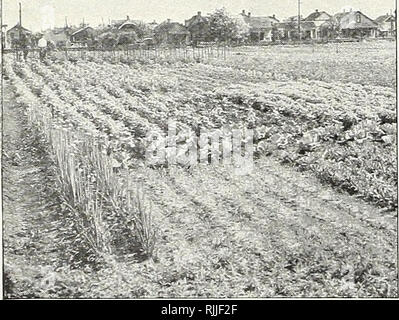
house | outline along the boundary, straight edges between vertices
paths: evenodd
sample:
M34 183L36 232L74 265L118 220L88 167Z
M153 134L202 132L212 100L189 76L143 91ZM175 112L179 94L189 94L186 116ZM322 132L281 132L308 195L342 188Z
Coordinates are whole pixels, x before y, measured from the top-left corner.
M318 28L317 27L314 21L304 21L299 25L301 26L300 31L301 29L301 39L307 40L310 39L316 39L317 31Z
M116 20L112 20L110 26L113 30L114 29L122 31L134 31L137 27L138 25L143 24L143 22L138 20L131 20L128 14L126 17L126 19Z
M43 36L45 40L50 41L55 44L56 47L66 47L70 45L70 38L73 32L73 29L69 27L65 27L63 28L56 28L45 31L43 35Z
M300 40L317 39L320 34L319 27L324 21L318 21L324 18L324 13L319 19L319 13L317 9L315 12L310 15L306 18L300 17L300 29L298 24L299 16L294 16L284 19L282 23L277 23L275 26L278 31L279 39L287 41L288 40Z
M30 39L32 36L32 32L29 30L23 27L18 23L13 27L6 32L7 42L8 40L8 45L10 48L14 48L18 46L18 41L22 38L26 38Z
M326 37L327 35L324 28L322 26L333 17L325 11L319 11L317 8L316 10L304 19L303 21L308 23L313 23L314 27L313 29L310 29L310 38L315 39L320 39ZM308 30L305 25L306 33ZM312 26L309 24L308 27Z
M200 42L207 42L211 41L210 29L209 20L208 18L203 16L201 12L197 12L197 15L194 16L188 20L185 20L185 26L190 33L190 39L193 44L196 45Z
M126 22L130 20L130 17L128 16L127 15L126 19L115 20L111 20L109 24L109 28L110 27L113 29L117 29Z
M278 22L275 26L278 32L278 38L285 41L292 40L298 40L300 39L305 40L312 39L312 36L314 36L317 28L313 21L301 21L300 26L300 30L298 24L297 20L288 21L279 23ZM300 32L301 36L299 36L299 30Z
M87 45L93 42L94 39L96 35L96 31L93 27L81 25L81 27L76 31L71 34L70 39L72 43L75 43L83 45Z
M280 22L275 24L275 28L277 29L278 37L278 39L285 41L297 38L298 36L298 27L297 22L290 21L286 21L284 22Z
M323 28L332 29L336 29L341 36L345 38L357 38L372 37L376 37L378 29L378 24L361 12L359 11L352 11L344 12L336 14L327 22L323 24Z
M374 20L378 25L378 35L382 37L389 37L396 36L396 19L394 15L390 14L386 14L381 16Z
M181 24L176 22L172 22L169 18L168 20L158 25L154 30L154 35L155 41L159 44L187 45L190 40L190 33L185 26Z
M150 25L143 22L144 21L137 20L133 20L128 16L127 15L126 19L120 20L112 20L110 24L109 29L115 32L129 32L133 31L137 34L138 38L142 39L146 37L150 37L152 36L152 32L155 27L154 25Z
M274 35L273 30L277 31L276 26L279 22L275 15L271 16L252 16L250 12L246 13L244 9L241 14L245 21L249 25L250 29L249 31L250 35L250 39L252 42L267 41L274 41Z
M294 15L296 16L292 16L287 18L282 21L283 22L294 23L298 23L298 15ZM303 20L303 16L301 14L300 19Z
M158 25L158 24L154 19L154 21L148 24L149 29L152 31L156 30L155 29Z

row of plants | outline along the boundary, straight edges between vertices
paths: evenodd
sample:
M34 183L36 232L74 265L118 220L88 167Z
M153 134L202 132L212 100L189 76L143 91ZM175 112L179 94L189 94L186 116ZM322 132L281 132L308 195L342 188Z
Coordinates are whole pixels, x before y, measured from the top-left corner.
M156 236L149 204L138 187L130 184L130 175L125 171L121 172L115 171L115 162L112 145L112 140L92 122L78 112L74 104L67 104L46 86L40 86L41 82L35 82L35 78L29 76L29 72L20 64L12 65L9 61L6 65L6 72L15 89L17 102L23 109L30 123L49 146L50 153L57 169L59 195L67 209L73 216L71 223L78 235L75 241L84 252L76 250L75 254L78 261L83 259L87 262L110 261L121 251L137 250L132 253L145 258L151 257L155 248ZM125 249L119 246L121 238L125 238ZM133 244L139 243L139 251Z
M180 130L189 129L197 133L200 128L215 129L230 125L240 128L254 128L257 154L274 155L283 162L293 163L303 170L311 171L324 182L388 208L394 208L396 203L395 154L395 131L396 115L394 107L394 95L391 90L350 84L326 83L309 80L283 83L270 81L267 86L259 84L252 86L253 79L244 79L238 84L220 88L215 87L210 91L208 87L218 79L234 79L230 69L190 66L196 70L203 70L198 77L182 68L178 71L169 71L175 76L168 80L168 69L161 66L144 67L105 63L101 65L91 62L74 65L64 64L49 67L53 72L49 74L43 73L43 77L56 77L58 83L64 78L68 84L64 86L75 93L77 98L90 101L93 105L101 99L104 103L98 105L105 114L114 114L115 121L124 121L125 114L136 113L149 122L144 132L160 129L166 133L167 125L166 119L176 119ZM174 85L178 82L178 91L163 89ZM116 115L114 111L119 103L121 107ZM100 99L90 98L101 93ZM102 105L108 106L108 110L104 109ZM125 123L127 129L131 124ZM70 101L70 97L63 100Z
M157 78L151 78L151 87L143 88L146 78L141 70L132 69L140 73L140 77L129 76L126 69L123 84L111 76L113 85L120 85L132 94L137 95L145 101L157 97L158 101L164 101L170 110L184 110L184 121L194 128L196 123L206 127L219 127L225 123L236 123L244 119L244 124L257 130L256 136L261 142L258 146L258 150L268 153L272 150L280 160L294 163L304 170L311 170L323 181L353 194L357 194L384 207L395 208L396 199L395 158L396 128L396 119L394 93L390 89L377 87L335 83L329 84L306 80L289 84L271 83L267 86L253 86L257 89L248 90L248 84L207 92L201 90L203 80L197 82L197 86L190 91L191 83L185 87L185 78L179 79L179 88L182 92L168 92L162 95L158 91ZM106 64L103 68L111 75L113 67ZM208 114L207 118L198 119L204 110ZM123 68L116 66L117 74L123 73ZM165 79L161 79L160 86L165 87Z

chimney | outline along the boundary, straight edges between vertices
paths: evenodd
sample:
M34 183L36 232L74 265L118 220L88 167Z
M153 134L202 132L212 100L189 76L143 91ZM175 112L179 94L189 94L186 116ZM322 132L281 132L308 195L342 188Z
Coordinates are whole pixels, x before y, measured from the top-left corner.
M202 16L201 15L201 11L198 11L197 14L198 17Z
M128 16L127 14L126 20L130 20L129 14Z
M242 15L246 15L246 14L245 10L242 10Z
M272 16L274 19L276 18L274 13Z
M317 9L315 11L317 14L319 10Z
M167 20L168 25L171 21L171 19L169 17Z
M248 12L248 15L246 16L251 17L251 12Z

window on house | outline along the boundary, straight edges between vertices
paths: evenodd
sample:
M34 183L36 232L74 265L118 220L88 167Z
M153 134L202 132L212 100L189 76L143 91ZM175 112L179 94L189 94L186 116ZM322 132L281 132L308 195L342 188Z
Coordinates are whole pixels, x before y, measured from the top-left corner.
M362 15L358 14L356 16L356 22L359 23L361 22L361 16Z

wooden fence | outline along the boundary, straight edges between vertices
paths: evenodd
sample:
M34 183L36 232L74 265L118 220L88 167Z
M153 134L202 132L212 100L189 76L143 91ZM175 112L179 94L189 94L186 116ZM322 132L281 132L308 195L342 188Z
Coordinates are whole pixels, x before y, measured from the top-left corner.
M75 48L55 49L48 52L47 55L56 55L62 58L62 56L66 59L85 59L89 57L98 58L113 58L120 59L123 57L134 60L137 59L151 59L155 60L159 59L196 60L221 59L225 59L233 53L231 47L225 46L213 46L190 47L154 48L128 48L106 49ZM23 51L19 49L5 49L3 53L10 55L14 55L15 59L21 60L23 56ZM40 49L28 49L28 57L40 58Z

